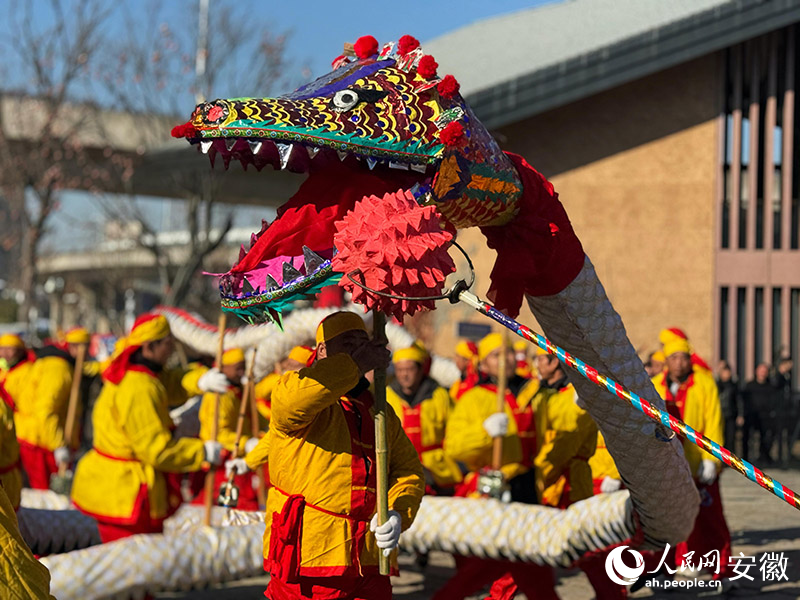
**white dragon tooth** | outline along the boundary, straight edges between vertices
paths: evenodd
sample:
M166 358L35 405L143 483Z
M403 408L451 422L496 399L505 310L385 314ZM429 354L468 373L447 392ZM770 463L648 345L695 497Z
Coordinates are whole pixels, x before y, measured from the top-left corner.
M321 264L325 262L323 258L314 252L309 248L303 244L302 250L303 250L305 268L306 270L306 275L310 274L315 271Z
M289 263L284 262L282 266L283 284L285 285L290 282L298 278L302 277L302 273L301 273Z
M262 147L262 141L247 140L251 151L253 155L258 155Z
M307 147L309 158L313 160L316 157L320 150L320 148L316 147Z
M411 170L413 170L422 173L426 173L427 167L427 165L421 164L411 164L410 166Z
M234 138L226 138L225 141L226 150L231 151L237 140Z
M292 144L276 143L277 148L280 156L281 169L285 169L288 164L289 158L290 158L293 146Z
M345 152L339 151L337 151L337 154L340 160L340 161L344 161L347 157L349 155Z
M365 159L370 170L374 169L374 168L378 162L378 160L374 158L368 157Z
M408 170L409 168L407 164L390 161L389 163L389 167L392 168L400 170Z
M200 142L201 148L201 150L203 154L207 154L209 150L213 144L213 140L204 140Z
M279 288L280 287L276 280L270 275L267 275L265 285L265 293Z

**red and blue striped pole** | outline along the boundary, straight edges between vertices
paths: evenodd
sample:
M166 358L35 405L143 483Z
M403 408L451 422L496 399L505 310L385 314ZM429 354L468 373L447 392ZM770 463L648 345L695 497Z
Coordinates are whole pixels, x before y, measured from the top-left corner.
M656 407L611 379L599 373L595 369L554 344L542 335L535 332L504 314L490 304L480 299L465 289L458 294L458 299L507 328L522 338L534 343L543 350L557 357L561 362L570 366L592 382L630 403L634 408L693 443L718 459L726 465L737 471L797 509L800 509L800 499L796 493L770 477L749 462L742 459L674 417Z

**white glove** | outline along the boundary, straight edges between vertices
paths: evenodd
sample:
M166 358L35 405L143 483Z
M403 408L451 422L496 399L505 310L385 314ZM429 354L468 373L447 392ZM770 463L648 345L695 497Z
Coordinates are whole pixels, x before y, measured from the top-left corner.
M618 491L621 487L622 482L618 479L606 476L602 481L600 487L600 491L603 493L612 493Z
M243 375L240 380L240 384L244 387L249 383L249 378L247 375Z
M57 465L68 465L71 461L71 456L72 454L69 448L65 446L54 449L54 458Z
M709 459L705 459L701 461L698 471L697 476L699 483L706 485L713 483L717 476L717 467L715 462Z
M221 465L221 455L223 447L219 442L209 440L204 442L204 461L216 466Z
M382 525L378 527L378 519L377 514L373 516L370 525L370 531L374 532L376 537L377 546L383 550L384 556L389 556L392 550L397 547L401 531L401 515L395 511L391 510L388 514L388 520Z
M246 441L244 449L245 454L249 454L258 444L260 440L255 437L251 437Z
M227 377L220 371L216 368L212 368L205 372L198 380L198 386L201 391L205 392L224 393L228 390L229 384Z
M505 436L508 431L509 421L508 414L504 413L495 413L484 420L483 427L488 434L492 438Z
M225 471L226 477L229 477L234 470L236 475L242 475L248 472L249 468L246 462L243 458L235 458L237 459L232 459L225 462Z

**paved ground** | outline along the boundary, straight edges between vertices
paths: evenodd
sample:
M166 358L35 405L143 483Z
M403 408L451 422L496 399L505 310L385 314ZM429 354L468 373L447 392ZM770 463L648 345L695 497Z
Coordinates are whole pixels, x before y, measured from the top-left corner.
M777 552L787 559L786 573L789 581L765 582L756 567L749 570L755 581L740 580L743 584L727 593L728 598L757 598L761 600L787 600L800 598L800 513L735 472L726 469L722 476L722 491L724 508L733 539L733 555L743 554L759 560L765 552ZM429 566L423 572L414 565L411 557L401 557L403 573L394 583L394 597L403 600L427 600L453 573L453 560L448 554L432 553ZM196 590L187 594L161 594L158 599L229 600L261 599L267 578L245 580L208 590ZM595 597L584 575L578 571L559 571L557 592L563 600L589 600ZM642 588L632 598L666 598L670 600L686 600L721 595L717 590L683 589L668 591ZM800 491L800 468L789 470L773 470L768 473L791 489ZM678 581L687 586L691 581L681 577Z

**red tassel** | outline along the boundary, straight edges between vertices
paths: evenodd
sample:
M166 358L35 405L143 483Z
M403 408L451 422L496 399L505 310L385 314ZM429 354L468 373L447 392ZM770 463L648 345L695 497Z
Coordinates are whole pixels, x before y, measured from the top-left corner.
M431 55L425 55L421 58L416 72L423 78L428 79L435 77L439 65Z
M457 94L460 89L460 85L454 76L448 74L438 83L437 88L439 95L445 98L451 98Z
M398 54L402 56L414 50L419 47L420 43L417 39L412 36L408 35L403 35L398 41Z
M453 121L440 131L439 137L441 142L447 146L452 147L458 147L465 143L466 139L463 125L457 121Z
M358 59L365 59L375 55L378 51L378 41L372 36L363 36L358 39L354 45L354 50Z

